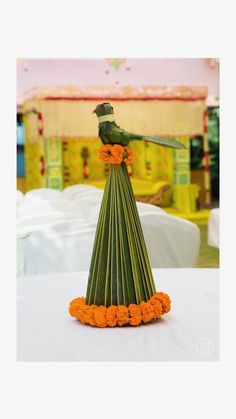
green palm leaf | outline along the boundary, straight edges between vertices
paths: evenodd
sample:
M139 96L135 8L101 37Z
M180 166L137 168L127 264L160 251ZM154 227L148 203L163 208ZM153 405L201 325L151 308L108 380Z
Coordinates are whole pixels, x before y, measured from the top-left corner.
M94 244L89 276L86 299L86 304L106 305L104 306L117 305L128 305L132 303L140 304L141 301L147 301L156 292L144 238L137 208L127 170L126 163L119 165L112 165L105 188L99 216Z

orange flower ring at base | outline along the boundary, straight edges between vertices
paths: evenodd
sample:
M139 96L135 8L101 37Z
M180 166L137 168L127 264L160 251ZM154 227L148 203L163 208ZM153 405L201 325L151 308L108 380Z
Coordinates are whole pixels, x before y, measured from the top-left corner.
M130 148L128 146L124 147L118 144L108 144L106 145L101 145L99 149L99 158L105 162L106 163L116 164L120 164L124 161L127 165L132 163L134 159L134 155Z
M101 328L110 327L122 326L126 325L137 326L142 323L146 323L159 318L164 314L170 311L171 303L170 297L168 295L161 292L157 292L146 302L142 301L139 305L131 304L127 307L122 305L112 305L108 307L93 305L86 305L84 296L76 299L70 302L69 312L72 317L74 317L84 324Z

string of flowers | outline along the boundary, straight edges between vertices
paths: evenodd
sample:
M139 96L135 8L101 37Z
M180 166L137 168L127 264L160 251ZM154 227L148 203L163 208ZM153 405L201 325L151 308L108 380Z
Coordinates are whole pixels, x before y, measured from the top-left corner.
M140 325L142 323L147 323L152 320L160 318L164 314L170 311L171 301L169 296L161 292L157 292L146 302L142 301L139 305L135 304L131 304L127 307L123 305L112 305L108 307L93 305L87 305L84 296L71 301L69 309L71 316L77 318L82 323L101 328L121 326L127 325L136 326Z
M110 145L112 144L109 144L105 145L101 145L99 149L99 158L106 163L116 164L120 164L124 161L127 165L132 163L134 160L134 155L131 149L127 146L124 147L118 144Z

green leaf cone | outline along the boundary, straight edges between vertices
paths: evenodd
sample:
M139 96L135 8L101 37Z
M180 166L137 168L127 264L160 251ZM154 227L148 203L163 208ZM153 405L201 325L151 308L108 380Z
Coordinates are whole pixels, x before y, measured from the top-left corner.
M105 188L98 221L90 269L86 298L86 304L103 305L107 307L111 305L123 305L127 306L132 303L138 304L142 301L146 301L152 297L156 292L153 278L142 229L136 204L127 170L126 163L112 165L108 177Z

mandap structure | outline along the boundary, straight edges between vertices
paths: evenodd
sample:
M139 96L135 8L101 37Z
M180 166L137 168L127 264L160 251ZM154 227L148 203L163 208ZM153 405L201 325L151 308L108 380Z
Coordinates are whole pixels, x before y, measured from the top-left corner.
M139 87L89 86L71 87L64 87L35 89L29 92L23 104L23 109L25 132L26 190L43 187L55 188L61 190L68 186L80 183L86 183L103 188L109 171L109 166L97 158L100 144L98 137L97 118L91 113L98 103L108 101L116 108L116 122L126 130L146 135L157 135L175 138L187 146L187 150L174 150L148 143L138 142L133 143L131 147L136 157L133 164L129 164L127 168L135 195L144 200L164 206L173 208L180 214L191 214L197 211L197 199L199 195L199 185L191 182L190 157L190 141L193 136L203 136L204 160L204 206L208 207L211 202L206 103L207 91L206 87L187 87L145 86Z

